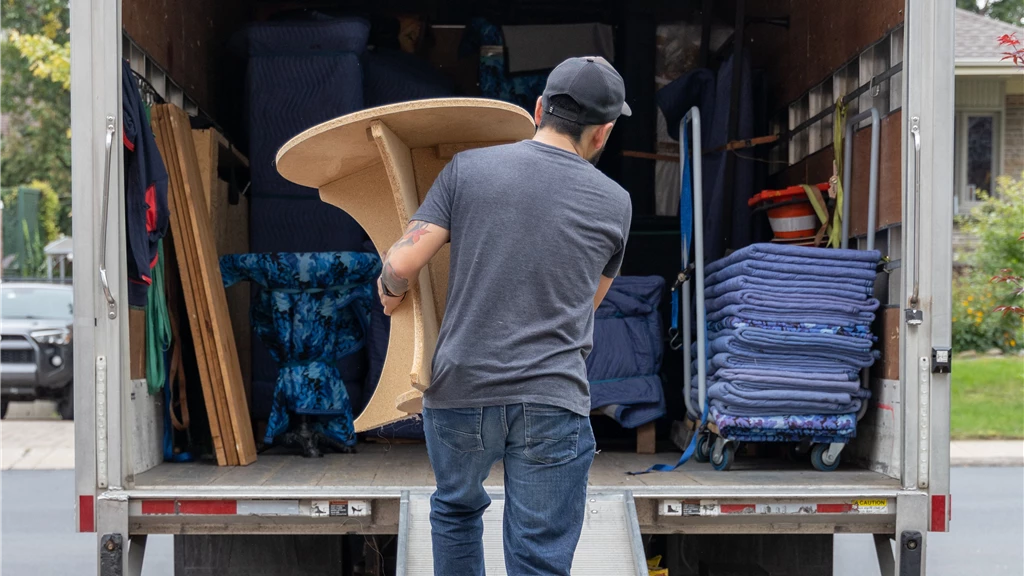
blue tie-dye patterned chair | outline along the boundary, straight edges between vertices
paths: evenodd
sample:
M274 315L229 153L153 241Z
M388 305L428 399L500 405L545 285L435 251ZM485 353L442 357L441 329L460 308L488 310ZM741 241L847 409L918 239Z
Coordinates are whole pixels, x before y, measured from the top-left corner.
M277 253L228 255L219 259L225 287L247 279L261 287L251 309L251 320L254 331L280 366L265 440L267 444L299 445L307 457L319 456L321 444L342 452L351 452L356 442L351 402L336 364L338 360L361 349L369 319L371 299L375 297L373 285L382 267L376 254L351 252L321 252L317 253ZM297 425L291 425L291 414L299 416Z

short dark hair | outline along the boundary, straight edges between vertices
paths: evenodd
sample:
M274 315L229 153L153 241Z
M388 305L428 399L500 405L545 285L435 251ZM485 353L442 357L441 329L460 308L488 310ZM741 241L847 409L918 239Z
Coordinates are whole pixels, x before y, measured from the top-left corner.
M540 128L549 128L572 139L573 141L578 142L582 139L583 130L587 127L582 124L559 117L549 113L545 108L542 112ZM572 113L578 113L582 110L579 105L572 97L562 94L557 94L549 97L548 105L554 106Z

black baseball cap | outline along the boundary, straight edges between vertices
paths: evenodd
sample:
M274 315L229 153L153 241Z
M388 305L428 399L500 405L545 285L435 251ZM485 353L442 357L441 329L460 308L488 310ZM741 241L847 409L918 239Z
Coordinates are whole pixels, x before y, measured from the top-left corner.
M631 116L631 109L625 102L625 91L623 79L607 60L599 56L569 58L553 69L548 78L542 97L542 105L545 113L584 125L598 125L610 122L621 116ZM582 109L577 113L550 104L550 96L563 95L571 97Z

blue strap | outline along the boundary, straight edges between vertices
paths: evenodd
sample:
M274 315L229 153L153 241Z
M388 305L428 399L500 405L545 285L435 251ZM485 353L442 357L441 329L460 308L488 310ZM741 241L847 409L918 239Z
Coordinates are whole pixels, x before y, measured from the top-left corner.
M709 402L705 401L701 424L695 430L690 442L686 449L674 465L668 464L655 464L646 470L637 472L627 472L627 474L633 476L646 474L652 472L672 472L687 462L692 457L695 452L701 429L706 425L709 407Z

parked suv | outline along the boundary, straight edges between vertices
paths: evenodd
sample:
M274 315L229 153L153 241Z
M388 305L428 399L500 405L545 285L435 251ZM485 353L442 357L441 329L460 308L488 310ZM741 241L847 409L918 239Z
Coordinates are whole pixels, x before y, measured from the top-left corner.
M5 282L0 285L0 417L5 416L10 401L33 401L37 399L55 399L60 416L68 421L74 417L72 334L73 314L73 286L30 282Z

